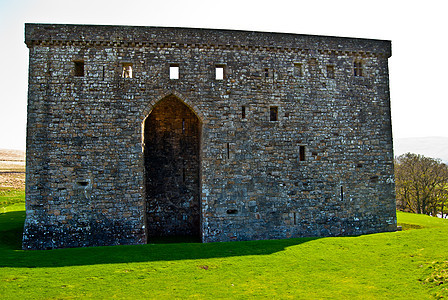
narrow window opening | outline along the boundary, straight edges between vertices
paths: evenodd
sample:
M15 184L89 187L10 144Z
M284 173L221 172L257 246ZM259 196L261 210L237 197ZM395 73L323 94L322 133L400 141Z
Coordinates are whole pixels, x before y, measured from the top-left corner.
M182 182L185 183L186 181L186 169L184 165L182 172Z
M295 213L294 211L293 216L293 224L296 225L297 225L296 211Z
M268 78L269 76L269 69L267 68L264 69L265 78Z
M223 80L224 78L224 66L216 66L215 69L215 79L218 80Z
M303 76L302 65L301 63L295 63L294 66L294 72L295 76L301 77Z
M230 145L228 142L226 146L227 148L227 159L231 158L230 157Z
M361 61L355 61L354 64L354 76L361 76L359 77L363 76L363 66Z
M305 146L299 146L299 161L305 161Z
M133 78L133 74L132 63L123 63L122 66L122 78Z
M74 75L77 77L83 77L84 75L84 61L74 61Z
M345 200L344 199L344 190L343 186L340 187L340 191L341 201Z
M360 123L364 123L366 120L366 115L364 111L362 110L360 110L358 114L358 118Z
M242 110L241 111L242 115L242 119L246 119L246 106L242 106Z
M327 65L327 77L330 78L334 79L335 77L335 70L333 65Z
M236 209L229 209L225 212L227 212L227 214L237 214L238 212L238 210Z
M278 108L277 106L273 106L271 107L270 108L270 121L277 121L278 119Z
M105 68L103 65L102 70L102 79L104 82L105 76Z
M170 79L176 80L179 79L179 65L170 65L169 73Z

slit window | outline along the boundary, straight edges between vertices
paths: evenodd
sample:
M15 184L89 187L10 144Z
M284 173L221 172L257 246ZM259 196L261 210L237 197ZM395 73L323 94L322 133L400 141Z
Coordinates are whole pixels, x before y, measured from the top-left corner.
M354 64L354 76L359 76L359 77L363 76L363 65L361 61L355 61Z
M273 106L271 107L270 108L270 121L277 121L278 119L278 108L277 106Z
M218 80L223 80L224 78L224 66L220 65L219 65L215 67L215 79Z
M175 80L179 79L179 65L173 65L175 64L171 65L170 64L169 73L170 79Z
M305 161L306 157L305 156L305 146L301 145L300 147L299 145L299 161Z
M295 63L294 66L294 75L298 77L302 77L303 76L302 65L301 63Z
M242 106L241 113L242 115L242 119L246 119L246 106Z
M74 75L77 77L83 77L84 75L85 70L84 69L84 61L74 61Z
M333 65L327 65L327 77L330 78L334 79L335 77L335 69Z
M123 63L122 66L122 78L133 78L133 74L132 63Z
M182 182L185 183L186 181L186 170L185 165L182 170Z

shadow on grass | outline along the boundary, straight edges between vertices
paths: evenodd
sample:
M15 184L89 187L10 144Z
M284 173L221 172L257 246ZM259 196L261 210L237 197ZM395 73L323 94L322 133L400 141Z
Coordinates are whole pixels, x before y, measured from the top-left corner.
M400 223L396 224L399 226L402 226L402 230L408 230L421 229L425 227L416 224Z
M213 243L204 244L200 243L177 243L100 247L29 251L21 250L21 239L24 217L24 212L1 213L0 224L8 219L13 220L16 226L9 225L7 229L0 231L0 267L34 268L39 267L58 267L103 264L162 261L196 259L221 258L236 256L259 255L266 255L281 251L290 246L298 245L319 238L298 238L292 239Z

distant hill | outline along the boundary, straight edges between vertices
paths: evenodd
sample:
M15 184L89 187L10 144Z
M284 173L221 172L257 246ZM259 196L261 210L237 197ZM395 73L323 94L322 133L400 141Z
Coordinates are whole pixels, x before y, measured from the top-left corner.
M21 150L14 150L4 149L0 149L0 161L11 161L24 162L25 160L25 152Z
M427 157L438 158L442 160L443 162L448 163L448 137L418 137L414 138L394 138L394 155L397 156L409 152L423 155Z

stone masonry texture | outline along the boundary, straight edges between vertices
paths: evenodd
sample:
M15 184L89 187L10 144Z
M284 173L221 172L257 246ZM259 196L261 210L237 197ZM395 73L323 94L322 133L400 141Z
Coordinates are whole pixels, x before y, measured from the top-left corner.
M29 76L27 133L26 218L23 239L23 249L39 249L148 243L154 238L174 236L192 236L203 242L235 241L315 236L337 236L356 235L396 230L393 159L388 66L391 49L390 41L263 32L179 28L79 25L25 24L25 42L29 50Z

